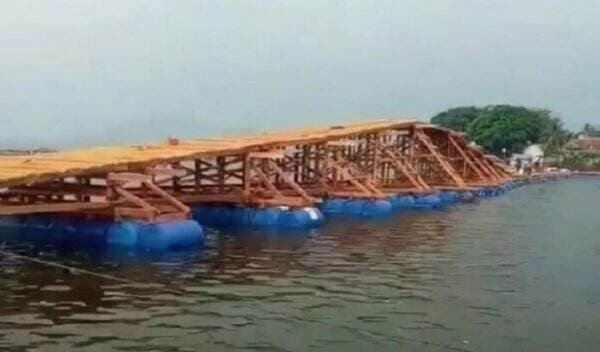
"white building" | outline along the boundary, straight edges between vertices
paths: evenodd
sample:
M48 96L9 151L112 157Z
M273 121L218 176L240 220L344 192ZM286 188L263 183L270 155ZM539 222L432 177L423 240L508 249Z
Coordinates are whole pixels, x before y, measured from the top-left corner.
M527 147L524 149L523 154L528 156L532 159L532 163L542 165L543 163L544 157L544 153L542 147L538 144L533 144Z
M511 158L510 165L516 169L517 169L520 174L524 174L525 170L535 168L542 167L544 162L544 153L542 147L538 144L532 144L525 148L523 152L519 154L517 153L513 154Z

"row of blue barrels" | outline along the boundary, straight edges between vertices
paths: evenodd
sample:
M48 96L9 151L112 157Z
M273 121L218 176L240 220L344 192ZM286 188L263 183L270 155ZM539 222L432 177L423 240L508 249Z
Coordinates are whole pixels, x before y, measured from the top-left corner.
M287 207L255 208L249 208L234 206L224 206L206 205L194 207L192 211L193 218L202 224L210 226L226 227L230 226L237 227L255 227L259 228L266 227L288 229L308 229L320 226L324 221L324 216L318 208L307 207L296 209L291 209Z
M404 209L429 209L441 207L443 205L457 202L459 198L458 194L454 192L441 192L443 193L419 196L403 195L392 196L382 200L368 200L336 198L330 198L324 201L321 205L322 212L326 215L338 215L357 216L371 218L384 217L392 214L393 210Z
M170 250L200 245L204 242L204 233L202 227L194 220L181 220L156 223L146 223L134 221L124 221L120 222L40 215L28 215L26 216L6 216L0 217L0 232L4 239L26 240L38 243L77 247L100 248L107 246L146 250Z
M290 209L286 207L258 208L249 208L233 206L224 206L206 205L193 208L192 213L194 218L203 225L221 227L238 226L247 227L308 228L319 227L324 221L324 215L344 215L366 217L383 217L391 214L394 209L407 208L436 208L444 205L471 200L475 196L469 192L460 194L456 192L438 192L440 193L420 196L396 196L383 200L371 200L330 198L321 203L320 208L312 208Z
M517 187L517 185L511 181L510 181L496 187L483 187L474 192L477 197L493 197L501 195Z
M498 187L486 187L473 192L453 192L449 191L420 196L398 195L384 200L328 199L321 204L320 208L310 208L290 209L286 207L262 208L248 208L232 206L198 206L193 209L194 220L182 220L151 224L133 221L119 222L35 215L0 217L0 234L19 236L24 239L49 243L56 243L102 247L107 245L148 250L169 250L197 245L204 242L204 233L200 224L211 226L272 227L287 229L304 229L318 227L324 222L324 215L345 215L365 217L384 217L399 209L427 209L436 208L451 204L470 201L475 197L490 197L499 195L513 188L512 182Z
M483 187L474 191L461 192L449 191L444 191L426 195L397 195L389 197L384 200L364 200L337 198L329 198L322 203L320 209L326 216L331 215L344 215L368 217L382 217L390 215L394 210L407 209L430 209L439 208L448 205L459 203L471 202L477 197L491 197L498 196L515 187L511 181L502 185L495 187Z

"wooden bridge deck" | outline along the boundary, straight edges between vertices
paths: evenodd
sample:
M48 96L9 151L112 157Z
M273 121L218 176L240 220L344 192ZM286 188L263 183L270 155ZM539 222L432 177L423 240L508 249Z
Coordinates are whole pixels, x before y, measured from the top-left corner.
M139 165L146 166L202 157L212 157L222 155L240 154L249 151L263 148L272 149L277 147L339 139L413 125L419 121L415 120L376 120L333 126L328 128L303 130L291 132L267 133L261 135L195 139L179 141L175 145L167 143L118 147L100 147L21 156L10 156L0 157L0 188L18 185L44 182L60 177L81 176L121 170Z

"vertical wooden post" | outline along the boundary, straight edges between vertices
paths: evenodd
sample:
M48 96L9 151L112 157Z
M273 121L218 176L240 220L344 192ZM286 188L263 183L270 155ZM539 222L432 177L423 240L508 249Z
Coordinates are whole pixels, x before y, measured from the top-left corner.
M174 193L175 192L179 192L180 190L179 176L174 175L170 177L172 178L172 185ZM176 169L179 167L179 163L175 162L177 163L171 163L171 167L174 169Z
M220 192L224 194L225 188L225 183L226 179L225 174L225 157L221 156L218 156L216 160L217 162L218 182L218 187Z
M251 174L253 167L253 162L248 153L246 153L243 157L243 192L246 196L250 194L251 186L251 179L252 175Z
M195 159L194 162L194 181L196 193L200 192L202 176L201 166L202 167L199 159Z

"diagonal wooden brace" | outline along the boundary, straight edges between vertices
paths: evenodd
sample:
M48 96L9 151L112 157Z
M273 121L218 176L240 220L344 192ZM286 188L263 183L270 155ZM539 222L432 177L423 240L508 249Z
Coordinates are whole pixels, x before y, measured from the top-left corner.
M480 179L484 180L487 178L486 177L483 172L475 163L467 153L457 142L452 135L449 135L449 140L452 145L459 153L468 166L477 174Z
M463 179L459 175L456 171L447 161L441 154L437 148L433 143L429 137L421 130L417 130L415 134L418 140L427 148L429 152L438 162L444 171L450 176L457 186L462 187L467 187L467 185Z
M173 205L177 209L181 211L187 215L189 215L191 212L190 208L174 197L170 194L165 191L151 182L147 181L144 181L143 184L145 186L165 200Z
M353 176L347 168L343 167L336 161L330 159L328 164L332 167L346 179L361 192L367 196L375 197L380 198L384 197L385 195L375 187L370 187L362 183L357 179Z
M299 185L290 177L271 159L268 160L269 165L281 178L281 179L293 189L305 200L312 203L317 201L312 197Z
M283 197L282 193L276 187L269 178L260 168L255 165L251 164L251 170L257 175L262 182L267 188L267 189L273 193L278 197Z
M417 189L425 191L430 189L429 185L425 182L408 161L409 160L404 160L404 163L397 159L393 152L389 150L381 148L382 153L396 170L404 175Z

